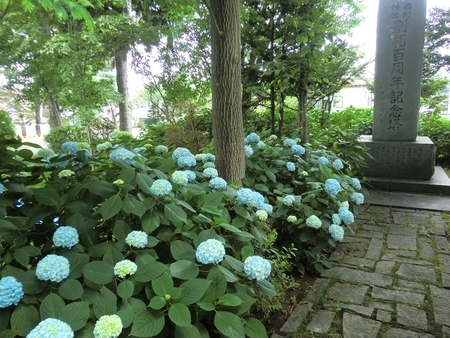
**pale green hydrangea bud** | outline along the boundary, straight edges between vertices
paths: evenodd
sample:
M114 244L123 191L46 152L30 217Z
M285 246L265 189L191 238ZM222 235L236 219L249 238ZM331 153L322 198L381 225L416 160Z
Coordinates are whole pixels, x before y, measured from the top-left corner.
M256 218L260 220L261 221L265 221L267 220L268 216L267 212L263 210L257 210L255 214Z
M96 323L94 327L93 333L95 338L117 338L122 333L123 325L120 317L116 315L104 315L99 318Z
M290 223L293 223L297 221L297 217L293 215L291 215L287 217L287 221Z
M58 177L61 178L66 178L71 176L75 174L72 170L65 169L58 173Z

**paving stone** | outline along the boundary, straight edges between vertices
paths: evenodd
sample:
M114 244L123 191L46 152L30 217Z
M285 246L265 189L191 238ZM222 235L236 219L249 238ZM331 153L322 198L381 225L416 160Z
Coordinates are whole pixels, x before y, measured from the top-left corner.
M358 304L362 304L365 296L369 288L368 286L364 285L358 285L343 283L335 283L330 289L329 294L328 292L328 297L337 301L348 303Z
M343 318L343 338L374 338L378 337L378 333L381 326L381 322L366 318L356 315L348 313L344 313Z
M374 298L386 300L396 301L404 303L413 304L421 304L424 302L425 296L422 294L405 291L399 290L389 290L377 287L373 287L371 295Z
M398 207L393 207L390 209L394 212L398 211L399 212L410 213L414 213L416 212L415 209L404 208Z
M394 221L395 224L403 224L406 222L407 218L407 214L403 211L393 211L392 214Z
M330 278L336 278L347 282L351 282L359 284L380 286L381 287L391 286L393 281L392 277L381 274L375 273L356 270L344 267L334 267L324 271L321 275L321 277Z
M410 213L412 214L408 214L408 220L413 224L426 224L430 216L428 215L430 214L426 214Z
M441 269L443 272L450 273L450 255L439 254L438 257L438 258L440 261Z
M442 328L443 338L450 338L450 327L446 326L443 326Z
M367 209L367 213L369 213L373 214L373 213L386 215L389 216L390 212L390 207L373 205L369 205L371 206Z
M328 258L329 261L332 262L341 262L343 259L345 255L345 253L336 251L333 251Z
M374 231L369 231L361 230L357 233L359 237L375 238L382 239L383 237L383 233Z
M427 261L421 260L412 259L398 256L390 254L384 254L381 259L384 261L394 261L394 262L410 264L426 266L432 266L432 263Z
M281 336L277 334L274 334L270 337L273 338L286 338L283 336Z
M450 290L445 289L430 285L430 289L432 300L434 311L434 316L436 323L443 325L448 325L450 316L450 308L448 305L450 298Z
M371 240L365 256L366 259L379 260L381 252L383 245L383 240L376 238L372 238Z
M371 301L369 305L377 309L385 310L391 312L395 311L394 310L392 304L388 303L381 302L375 301Z
M446 237L442 236L435 236L434 235L437 249L437 251L444 253L450 253L450 250L448 241Z
M442 236L446 236L446 234L445 230L443 226L439 227L440 226L436 226L429 229L429 232L434 235Z
M387 239L387 244L389 249L413 250L417 250L416 241L416 236L408 236L400 235L388 234Z
M329 308L336 308L338 307L342 309L347 309L357 313L368 317L372 316L372 314L374 310L374 308L370 306L366 306L336 302L328 302L324 304L324 307Z
M441 273L442 281L442 283L443 287L448 288L450 288L450 274L445 273Z
M400 268L399 269L396 274L399 276L417 279L421 281L432 282L436 282L436 273L434 269L430 267L423 266L410 264L401 264Z
M313 332L318 333L324 333L328 332L333 320L336 313L331 311L321 310L314 314L314 315L311 321L307 326L306 329Z
M398 250L389 249L386 253L391 255L403 257L415 258L417 256L417 252L412 250Z
M390 312L383 310L378 310L377 313L376 318L379 322L380 321L388 323L392 320L391 312Z
M394 267L396 263L395 262L387 261L380 261L376 263L375 273L386 274L391 274Z
M424 290L425 288L423 284L415 282L399 279L398 282L398 287L405 289L407 289L414 290L412 289L420 290Z
M369 224L364 224L360 227L363 229L369 231L373 231L381 233L383 233L389 228L387 227L377 226Z
M315 304L320 300L323 295L325 290L328 286L331 280L322 278L318 278L315 282L311 289L308 293L304 300L311 303Z
M428 234L428 228L427 230L426 226L420 226L419 233L419 234L423 236L427 236Z
M366 238L361 238L348 236L344 236L342 243L361 243L359 242L367 243L368 241L368 239Z
M383 336L383 338L434 338L434 336L429 334L423 333L419 333L412 331L396 328L391 328L387 330Z
M370 268L374 266L375 265L375 261L369 259L351 256L344 256L343 262L347 264L356 266L361 267L368 267Z
M281 334L286 336L292 334L298 330L305 320L313 306L313 303L309 302L302 302L296 306L294 310L281 328L280 331Z
M440 224L444 224L444 221L441 214L436 214L438 215L432 215L430 219L431 222L434 223Z
M389 234L398 235L411 236L415 236L418 230L409 228L395 226L391 226L389 230Z
M414 307L402 304L397 304L397 323L405 326L409 328L415 328L425 330L427 329L428 325L426 313L425 311Z
M434 249L433 248L430 243L426 242L425 240L420 237L419 236L418 240L420 248L420 257L426 259L431 259L434 257L435 253Z

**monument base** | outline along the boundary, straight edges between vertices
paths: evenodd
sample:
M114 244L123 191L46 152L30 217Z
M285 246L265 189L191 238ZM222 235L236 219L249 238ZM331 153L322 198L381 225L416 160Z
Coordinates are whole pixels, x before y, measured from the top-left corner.
M418 136L416 141L377 141L372 139L372 135L362 135L359 140L367 146L372 159L367 159L367 167L363 168L363 172L366 177L378 177L393 178L430 180L434 173L435 167L435 145L428 137Z

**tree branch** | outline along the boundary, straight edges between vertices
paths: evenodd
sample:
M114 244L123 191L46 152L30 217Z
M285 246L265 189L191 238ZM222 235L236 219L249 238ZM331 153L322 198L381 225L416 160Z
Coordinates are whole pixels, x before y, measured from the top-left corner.
M223 31L220 30L217 22L215 17L211 11L210 7L206 0L202 0L203 3L207 8L211 16L215 26L218 32L220 37L222 37L224 35Z

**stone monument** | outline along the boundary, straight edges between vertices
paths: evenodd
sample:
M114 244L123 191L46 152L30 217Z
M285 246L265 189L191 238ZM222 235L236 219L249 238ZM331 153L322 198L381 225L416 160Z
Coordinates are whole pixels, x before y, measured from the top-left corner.
M421 76L423 61L424 35L426 16L426 0L380 0L378 13L374 92L374 112L373 135L361 135L361 140L369 149L369 153L374 158L367 161L368 167L364 170L364 174L369 177L379 177L429 180L434 173L435 147L432 141L427 137L417 136L418 126L421 85Z

